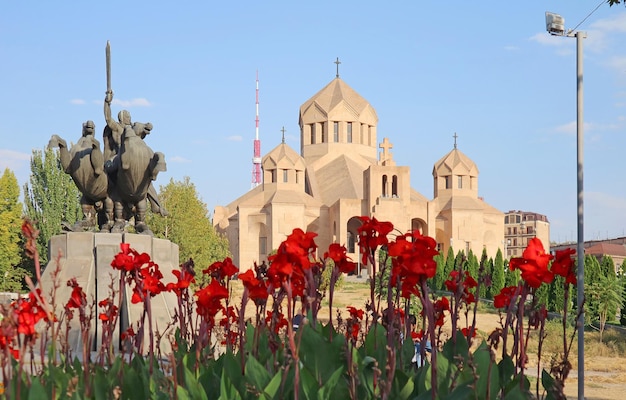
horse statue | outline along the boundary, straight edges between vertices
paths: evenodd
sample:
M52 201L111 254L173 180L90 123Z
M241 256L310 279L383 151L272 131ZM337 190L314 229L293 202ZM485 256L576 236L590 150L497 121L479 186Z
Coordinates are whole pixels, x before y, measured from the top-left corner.
M108 194L109 186L109 179L104 170L104 157L100 148L100 144L95 138L95 126L93 121L87 121L83 123L82 136L76 144L72 145L69 151L66 141L56 134L52 136L48 144L48 148L59 147L61 165L65 173L69 174L82 194L80 201L84 220L76 222L72 227L65 228L71 231L95 230L96 225L101 229L105 229L113 223L113 203Z
M105 170L109 175L112 184L109 191L114 205L114 223L110 232L123 232L127 221L134 219L135 231L139 233L153 235L145 221L148 199L152 206L152 210L166 216L166 212L160 205L152 181L156 179L159 172L166 171L166 167L164 154L160 152L153 152L143 139L153 126L151 124L131 123L130 114L125 110L118 113L118 122L111 118L110 106L113 96L112 91L107 91L104 108L107 124L103 136L106 143L105 147L109 159L105 161Z

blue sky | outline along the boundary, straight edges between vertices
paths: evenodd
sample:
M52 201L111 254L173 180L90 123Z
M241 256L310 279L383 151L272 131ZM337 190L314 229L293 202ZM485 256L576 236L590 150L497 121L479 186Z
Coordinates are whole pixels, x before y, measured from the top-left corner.
M379 117L378 140L389 137L396 164L410 166L412 187L430 199L433 195L432 169L435 162L453 148L453 134L458 133L458 148L475 161L479 169L479 195L500 211L527 210L549 216L552 241L576 240L576 39L550 36L545 31L545 10L563 15L566 27L588 32L584 44L584 167L585 240L626 235L626 181L622 176L626 138L626 8L593 1L527 1L434 2L410 1L376 2L369 1L145 2L5 2L0 13L0 169L11 168L22 185L28 181L31 150L44 148L53 133L77 142L83 121L93 120L99 133L104 126L105 46L109 39L112 50L113 113L127 108L135 121L152 122L155 130L146 140L153 150L165 152L168 171L157 176L157 186L189 176L211 213L216 205L226 205L250 189L255 128L255 74L258 69L260 84L260 135L263 155L280 143L284 125L286 142L299 151L299 106L335 77L335 58L341 59L340 77L374 106Z

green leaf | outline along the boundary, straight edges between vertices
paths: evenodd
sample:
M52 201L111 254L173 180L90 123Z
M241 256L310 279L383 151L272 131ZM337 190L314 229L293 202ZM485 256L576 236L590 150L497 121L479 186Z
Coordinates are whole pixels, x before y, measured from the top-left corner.
M331 376L322 387L318 392L318 397L317 395L318 400L326 400L330 399L334 392L336 386L338 382L344 371L344 366L342 366L335 370Z
M237 390L228 377L224 370L221 377L220 394L219 400L241 400L242 398L241 394Z
M476 383L476 392L479 399L496 399L499 393L500 385L500 376L497 366L492 358L491 350L487 344L483 341L473 354L476 367L476 372L478 376L478 379ZM487 398L487 390L489 390L489 395Z
M282 371L279 370L264 389L264 395L265 395L271 399L276 398L277 395L280 388L281 383L282 379Z
M442 352L447 359L453 360L457 357L462 356L466 362L470 353L469 344L465 336L460 332L462 331L457 331L456 338L456 342L450 339L445 343L443 347Z
M94 392L96 400L107 400L111 397L109 395L112 390L106 377L102 369L98 368L95 372L94 379Z
M552 377L544 368L542 371L542 375L541 380L543 387L546 391L547 393L545 399L545 400L549 400L556 399L555 394L554 396L555 381L554 377Z
M505 355L498 365L498 369L500 377L500 388L506 388L511 381L515 370L514 364L511 357L507 355Z
M303 393L306 400L313 400L317 398L319 389L319 386L314 376L306 369L302 369L300 372L300 388L295 390L300 390L301 388L301 393Z
M46 391L39 379L33 379L30 386L27 399L30 400L42 400L50 398L46 392Z
M455 388L450 394L451 395L446 396L446 400L455 400L476 399L485 399L479 395L469 383L464 383Z
M184 368L184 380L185 386L191 398L201 400L208 400L207 394L202 386L198 380L195 374L191 372L188 368Z
M254 357L250 356L247 359L245 367L245 375L249 384L251 384L260 392L265 388L272 378L263 365L261 365Z
M189 395L187 391L183 386L179 385L178 385L176 389L176 393L177 397L178 400L185 400L192 399Z
M394 380L392 388L391 397L395 399L401 400L405 400L410 398L413 393L416 386L413 380L413 377L409 377L403 370L397 369L395 372Z
M140 374L136 371L134 367L128 367L124 368L124 372L122 375L122 393L124 399L142 399L150 397L146 390L145 384L142 380Z

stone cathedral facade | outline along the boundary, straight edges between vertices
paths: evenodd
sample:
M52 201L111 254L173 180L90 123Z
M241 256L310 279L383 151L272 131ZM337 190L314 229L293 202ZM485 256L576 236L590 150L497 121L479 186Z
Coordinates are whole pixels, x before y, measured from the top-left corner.
M439 248L445 255L449 247L467 252L471 249L479 258L485 248L489 256L494 257L504 238L504 213L487 204L478 194L478 168L474 162L455 147L437 161L432 169L434 192L430 200L410 187L410 167L396 164L390 149L392 145L387 137L379 142L377 135L378 116L372 106L338 76L302 105L299 112L300 146L299 152L282 142L262 158L263 183L225 206L216 207L213 220L216 229L228 238L234 263L243 271L252 268L255 262L260 264L295 228L318 233L316 240L321 255L333 241L345 245L355 263L359 259L356 238L361 216L365 215L383 221L391 221L399 232L417 230L436 239Z

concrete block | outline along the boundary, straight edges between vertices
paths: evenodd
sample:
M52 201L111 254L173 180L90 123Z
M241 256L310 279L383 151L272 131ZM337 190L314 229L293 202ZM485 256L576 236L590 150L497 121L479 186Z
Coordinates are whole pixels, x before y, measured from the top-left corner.
M94 250L94 232L66 232L67 240L67 253L66 258L74 258L72 259L81 258L92 259Z
M148 235L141 235L137 234L123 233L123 239L124 243L129 243L131 248L135 250L140 253L148 253L152 258L152 244L153 238Z

